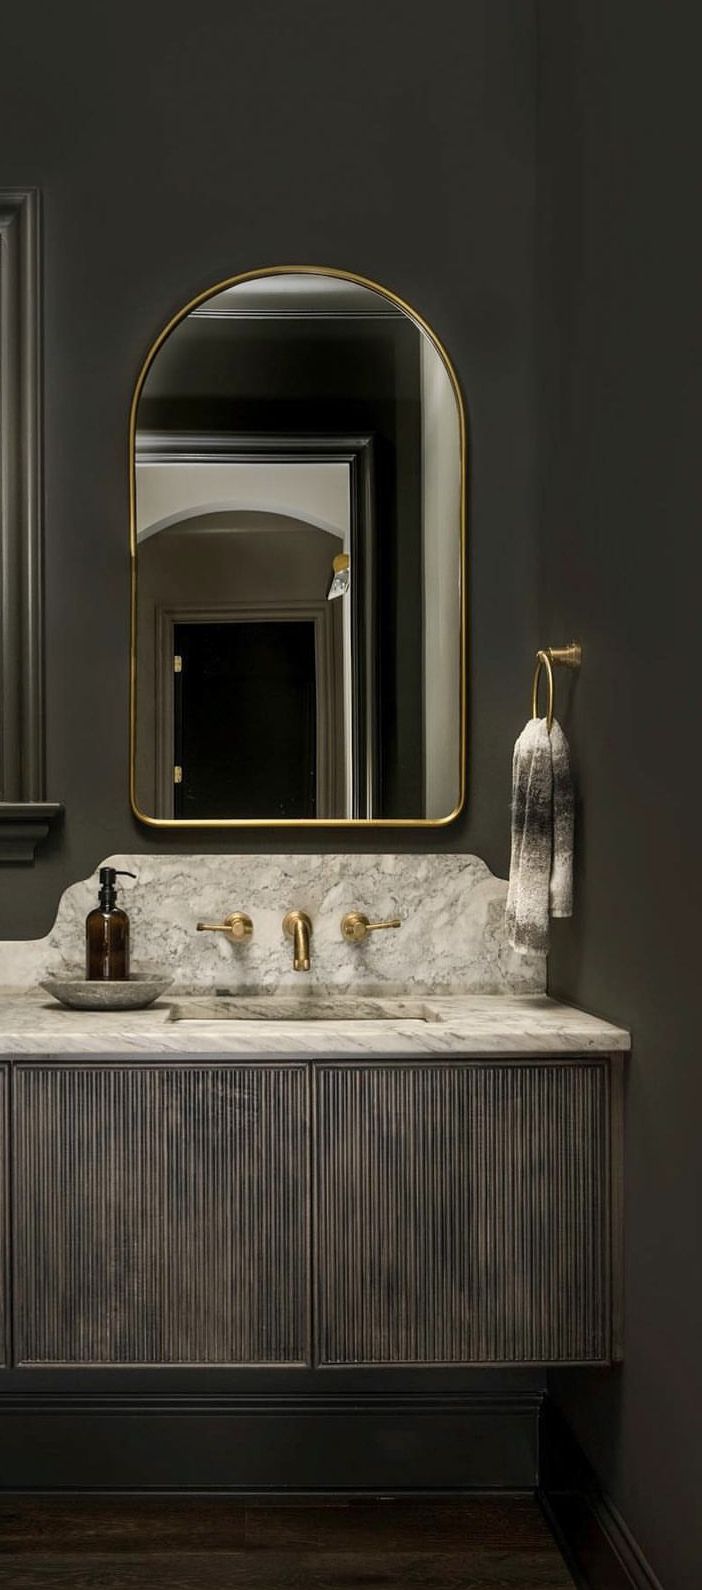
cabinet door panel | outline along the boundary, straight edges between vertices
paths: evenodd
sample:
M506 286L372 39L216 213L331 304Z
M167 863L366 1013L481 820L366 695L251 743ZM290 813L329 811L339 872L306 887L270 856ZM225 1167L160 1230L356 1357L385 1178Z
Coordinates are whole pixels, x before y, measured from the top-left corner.
M0 1366L6 1365L8 1360L8 1348L7 1337L10 1313L8 1292L9 1280L7 1254L8 1156L7 1105L8 1079L8 1068L4 1064L0 1068Z
M317 1354L319 1363L520 1363L554 1361L606 1361L609 1355L609 1083L606 1063L329 1066L320 1069L317 1082L318 1228Z
M307 1076L304 1066L145 1065L29 1065L18 1067L16 1079L15 1232L16 1360L26 1364L243 1364L307 1362L308 1358L308 1225Z

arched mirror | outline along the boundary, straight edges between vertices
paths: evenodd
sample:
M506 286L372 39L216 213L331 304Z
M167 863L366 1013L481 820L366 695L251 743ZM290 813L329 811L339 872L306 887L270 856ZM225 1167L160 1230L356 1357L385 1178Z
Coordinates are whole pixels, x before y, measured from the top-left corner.
M130 425L132 594L131 794L135 814L151 824L186 826L335 823L440 824L456 816L464 797L464 686L465 424L458 382L447 355L420 315L386 289L344 271L280 268L233 278L190 303L154 342L137 383Z

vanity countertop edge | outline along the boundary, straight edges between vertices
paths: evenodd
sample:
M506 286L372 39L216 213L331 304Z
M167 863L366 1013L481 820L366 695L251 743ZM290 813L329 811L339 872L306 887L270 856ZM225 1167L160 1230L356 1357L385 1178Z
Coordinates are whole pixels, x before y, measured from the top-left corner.
M145 1011L133 1012L77 1012L62 1008L42 993L0 989L0 1056L58 1058L75 1056L120 1058L141 1057L252 1059L436 1058L501 1056L519 1058L620 1053L630 1051L631 1039L628 1031L583 1011L540 994L431 996L431 1006L441 1013L438 1021L388 1019L357 1021L172 1021L170 1008L177 998L173 992Z

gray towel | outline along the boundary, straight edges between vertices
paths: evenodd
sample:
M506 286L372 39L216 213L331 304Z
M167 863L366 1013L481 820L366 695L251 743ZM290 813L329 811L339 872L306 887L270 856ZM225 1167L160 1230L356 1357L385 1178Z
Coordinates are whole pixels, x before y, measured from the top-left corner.
M572 914L573 794L567 740L555 718L549 734L545 717L528 721L516 742L513 761L510 874L506 910L508 941L518 951L548 953L549 917L567 917Z

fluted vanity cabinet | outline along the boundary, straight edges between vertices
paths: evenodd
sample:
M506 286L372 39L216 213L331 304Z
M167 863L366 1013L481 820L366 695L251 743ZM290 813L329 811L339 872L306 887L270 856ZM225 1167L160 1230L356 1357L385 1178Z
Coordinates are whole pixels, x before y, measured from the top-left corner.
M616 1153L612 1161L612 1088L619 1084L607 1061L357 1065L323 1065L317 1073L317 1339L320 1364L607 1362L617 1354L612 1325L612 1264L616 1222Z
M308 1072L305 1066L243 1064L27 1064L16 1067L14 1165L15 1362L27 1365L297 1364L309 1361Z
M259 1062L234 1060L22 1061L13 1070L13 1362L18 1366L309 1366L319 1371L365 1365L606 1362L616 1356L615 1306L618 1228L618 1066L605 1055L586 1058Z
M7 1099L8 1095L8 1066L0 1064L0 1367L6 1366L8 1359L7 1330L9 1311L8 1305L9 1283L7 1241L9 1190L8 1125Z

